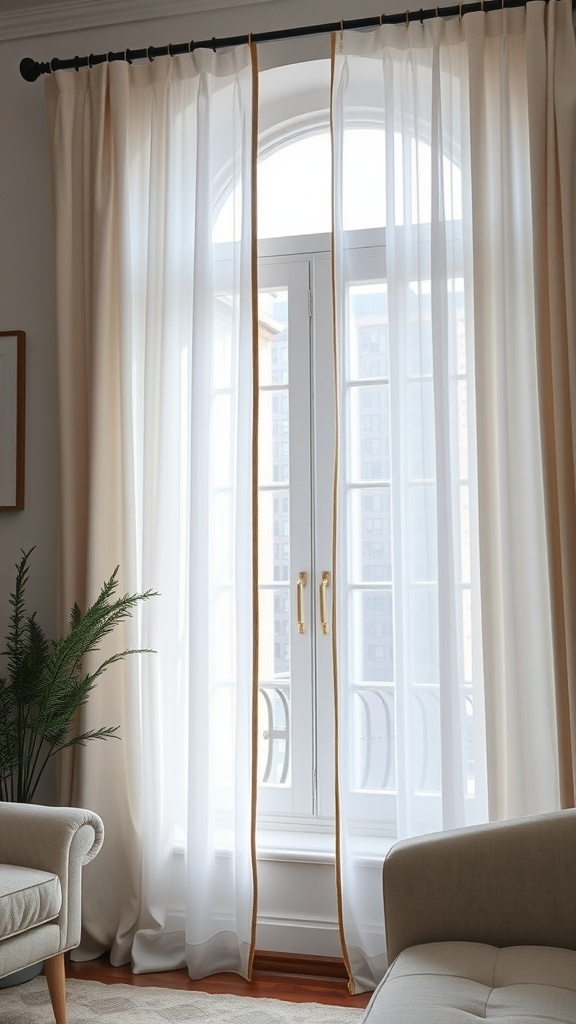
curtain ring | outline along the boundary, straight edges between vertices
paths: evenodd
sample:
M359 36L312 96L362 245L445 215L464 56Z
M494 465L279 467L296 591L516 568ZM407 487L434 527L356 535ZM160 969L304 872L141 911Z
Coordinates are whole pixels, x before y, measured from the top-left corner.
M80 58L77 54L74 58L74 68L78 73L80 66Z
M383 27L384 23L384 18L386 17L382 14L380 14L379 19L380 27Z
M249 32L248 37L248 46L251 47L252 45L252 34L253 33Z
M439 13L439 9L436 5L435 12L436 19L440 17Z
M154 48L153 46L149 46L147 49L147 57L150 63L154 61L155 57L153 52Z
M194 49L194 42L195 41L191 40L188 45L188 51L191 55L193 53Z
M92 68L93 66L94 58L94 54L91 53L88 58L88 64L89 68Z
M421 7L420 12L420 22L423 27L423 11Z
M459 5L459 20L461 23L462 19L462 4L461 0L460 0Z
M131 52L129 48L124 51L124 59L130 66L132 63Z
M215 37L212 37L212 48L214 53L216 53L216 41Z
M406 30L407 28L408 30L410 21L409 12L407 8L405 13L406 25Z

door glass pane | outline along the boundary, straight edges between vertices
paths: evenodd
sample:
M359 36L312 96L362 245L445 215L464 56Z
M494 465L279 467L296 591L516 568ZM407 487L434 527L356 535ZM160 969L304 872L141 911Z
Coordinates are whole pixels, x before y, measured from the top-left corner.
M386 282L378 281L350 285L348 293L348 318L347 332L350 379L389 378L388 299Z
M355 487L351 490L349 498L349 518L351 526L349 542L350 575L354 585L376 582L381 583L391 583L392 577L390 486L379 487Z
M356 482L375 482L388 483L390 476L389 383L374 385L360 384L356 382L349 388L349 469L350 479Z
M395 761L395 680L391 494L390 378L390 348L387 286L383 280L350 282L347 293L346 319L347 365L347 404L345 425L348 492L347 542L350 591L348 601L350 629L348 635L352 699L351 708L354 722L352 748L354 785L357 791L394 793L396 786Z
M393 686L380 686L358 685L353 688L354 743L353 752L353 785L356 790L394 792L396 788L395 755L395 695Z
M471 516L473 512L469 458L470 424L463 281L457 277L447 279L444 292L445 330L433 325L431 280L412 280L398 297L391 328L388 315L388 295L385 283L362 275L367 262L358 261L359 277L348 284L344 306L342 469L346 482L343 559L346 581L346 618L349 628L344 646L350 689L350 754L357 793L393 794L397 786L421 799L423 821L433 822L441 791L441 717L440 686L448 665L453 686L450 697L459 716L465 796L475 796L474 740ZM441 646L440 606L452 612L450 660ZM445 563L448 554L454 561L454 578L449 581L455 601L447 601L447 585L439 570L439 542ZM450 511L450 532L438 516L444 507ZM359 800L357 807L366 814L367 803ZM439 450L445 460L437 466Z
M259 296L259 357L260 379L259 446L259 698L258 719L258 778L260 784L289 786L291 781L290 748L290 683L291 679L290 648L291 613L289 581L290 577L289 406L288 381L288 294L286 289L261 289Z

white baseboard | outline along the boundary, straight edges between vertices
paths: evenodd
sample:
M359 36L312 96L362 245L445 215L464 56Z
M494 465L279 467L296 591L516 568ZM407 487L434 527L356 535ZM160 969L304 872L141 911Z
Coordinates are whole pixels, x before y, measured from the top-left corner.
M334 957L338 958L342 956L337 923L311 919L305 920L283 919L266 917L259 914L256 937L256 949L261 950L324 957Z

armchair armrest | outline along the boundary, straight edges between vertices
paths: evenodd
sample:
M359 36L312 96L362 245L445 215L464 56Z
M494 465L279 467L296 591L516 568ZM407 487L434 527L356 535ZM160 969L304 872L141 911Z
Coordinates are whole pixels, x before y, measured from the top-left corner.
M418 944L439 941L475 941L499 946L520 945L545 945L576 949L576 808L552 813L470 827L398 842L388 853L383 868L384 908L389 963L405 948Z
M59 878L62 892L62 904L58 921L61 931L63 949L71 948L79 943L81 915L80 908L82 867L94 858L101 848L104 837L104 826L99 816L86 809L0 802L0 863L30 867L57 874Z
M82 864L87 863L95 857L103 843L104 831L101 819L91 811L78 808L48 806L7 802L0 802L0 862L32 867L60 874L60 868L68 861L70 847L73 841L76 855L82 857Z

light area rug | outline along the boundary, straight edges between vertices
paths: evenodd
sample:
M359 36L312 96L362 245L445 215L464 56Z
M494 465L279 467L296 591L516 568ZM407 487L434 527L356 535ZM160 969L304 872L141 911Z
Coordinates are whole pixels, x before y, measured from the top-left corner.
M361 1024L364 1010L312 1003L297 1003L268 998L228 995L215 995L198 992L155 987L114 984L67 979L66 984L68 1015L68 1024L191 1024L206 1024ZM0 1024L54 1024L45 978L39 977L25 984L0 990Z

